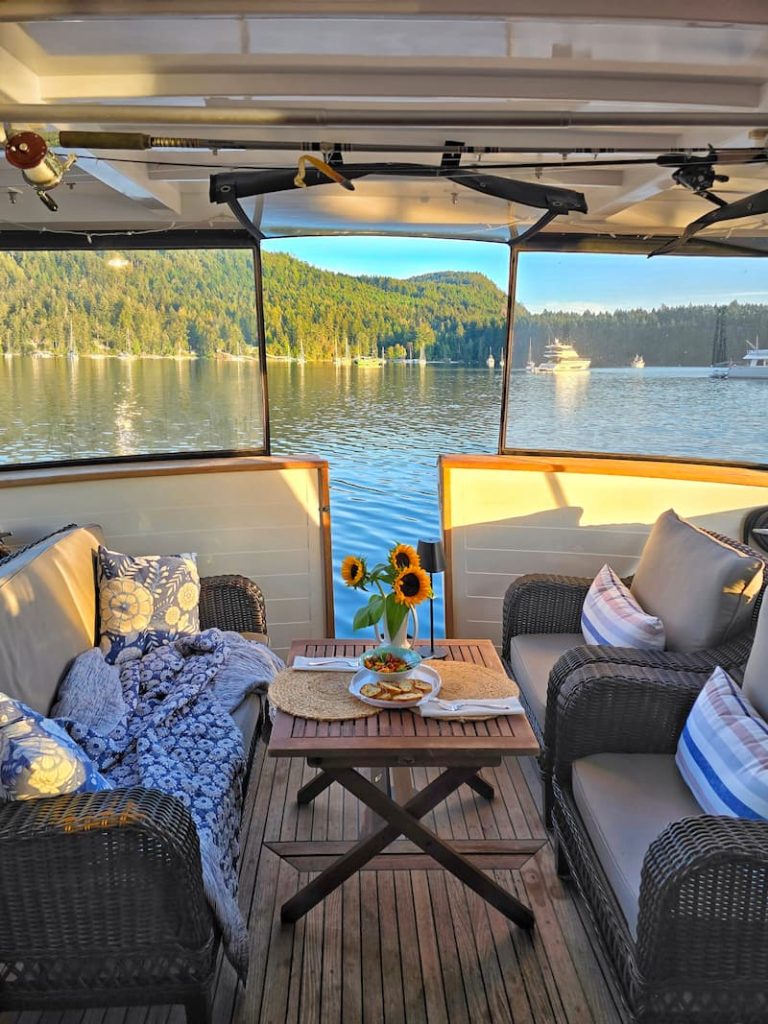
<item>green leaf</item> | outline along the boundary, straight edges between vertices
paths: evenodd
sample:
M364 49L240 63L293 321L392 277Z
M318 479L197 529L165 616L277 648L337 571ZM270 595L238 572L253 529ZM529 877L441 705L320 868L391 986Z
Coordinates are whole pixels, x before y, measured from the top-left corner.
M396 601L393 594L387 596L385 603L385 619L390 637L394 637L397 632L406 618L409 610L407 606Z
M353 629L358 630L371 626L380 620L384 612L384 600L380 595L376 594L371 596L367 604L357 611L353 620Z

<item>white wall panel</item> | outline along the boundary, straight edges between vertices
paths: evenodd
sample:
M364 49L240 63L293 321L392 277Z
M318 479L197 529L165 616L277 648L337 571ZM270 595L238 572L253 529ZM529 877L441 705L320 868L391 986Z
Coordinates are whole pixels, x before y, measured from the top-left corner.
M285 655L293 637L321 637L333 632L333 623L326 620L326 546L322 514L324 461L245 458L229 461L201 460L172 463L135 465L135 475L122 466L23 471L0 475L0 530L12 530L14 542L21 544L70 522L101 524L110 547L133 554L197 551L200 574L239 573L255 579L264 590L271 638L274 648Z
M508 585L519 575L537 572L593 577L606 561L622 576L632 575L651 526L659 514L670 507L697 525L739 539L745 512L768 501L768 473L727 467L575 458L448 456L441 458L442 512L450 565L447 608L454 637L489 638L500 645L503 596Z

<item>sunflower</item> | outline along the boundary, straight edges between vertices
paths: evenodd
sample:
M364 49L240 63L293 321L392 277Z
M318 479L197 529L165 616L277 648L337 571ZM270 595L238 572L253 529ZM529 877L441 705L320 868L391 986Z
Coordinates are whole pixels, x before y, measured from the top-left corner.
M351 555L344 558L341 569L341 574L342 578L347 585L351 587L356 588L360 586L365 582L367 571L365 560L361 557Z
M418 555L416 551L412 546L405 544L397 544L391 550L389 556L390 562L398 573L401 573L407 569L415 569L420 567L420 563Z
M393 582L393 590L396 602L412 607L420 603L431 596L431 591L429 577L425 570L419 567L405 569Z
M148 627L153 610L154 604L151 592L131 578L117 578L103 583L100 588L101 616L108 629L118 632L139 631Z
M181 586L176 596L176 599L180 608L185 611L191 610L196 607L199 601L199 589L196 583L189 581Z

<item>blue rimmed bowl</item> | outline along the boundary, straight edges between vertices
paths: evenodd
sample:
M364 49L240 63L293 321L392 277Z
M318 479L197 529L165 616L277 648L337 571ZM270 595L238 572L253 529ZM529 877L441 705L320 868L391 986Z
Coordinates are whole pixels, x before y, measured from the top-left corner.
M378 679L383 681L390 680L395 681L407 678L422 661L421 657L415 650L389 645L383 645L365 652L360 658L360 665L371 673ZM388 669L384 667L388 658L396 659L404 663L404 667L396 669ZM381 667L374 667L377 663Z

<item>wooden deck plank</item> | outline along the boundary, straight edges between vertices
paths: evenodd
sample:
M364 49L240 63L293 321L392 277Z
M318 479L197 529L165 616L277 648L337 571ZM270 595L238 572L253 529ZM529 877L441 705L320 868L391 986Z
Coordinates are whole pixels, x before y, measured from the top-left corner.
M482 980L478 955L473 936L466 902L465 887L451 873L446 873L445 879L451 918L452 918L460 968L471 1022L491 1020L488 1004Z
M394 872L378 872L378 900L384 1017L386 1022L404 1021L404 1000L401 956L396 925L397 915L394 885Z
M360 877L361 909L360 926L360 953L361 961L363 1024L384 1024L383 986L383 959L381 954L380 933L380 916L378 902L378 886L377 875L372 873L363 873Z
M305 916L303 956L301 970L301 985L300 996L301 1004L299 1021L320 1021L323 960L324 904L320 903ZM315 875L297 875L297 887L306 885ZM274 1024L279 1024L280 1018L274 1018Z
M428 1024L424 999L424 985L422 977L422 969L421 954L418 942L411 876L409 871L393 871L397 912L397 923L400 951L412 947L416 955L408 956L401 956L405 1013L405 1019L411 1024Z
M361 899L361 880L359 876L354 876L345 882L341 890L342 898L342 947L339 968L342 972L341 1015L342 1024L360 1024L363 1018L362 992Z
M410 875L419 952L426 1017L429 1024L440 1024L449 1019L443 988L441 968L437 937L437 928L433 913L426 873L414 870Z
M323 949L323 966L321 984L320 1015L320 1024L337 1024L341 1019L342 997L343 953L342 934L342 889L337 887L324 901L324 925L322 941Z
M439 954L442 977L443 994L447 1010L447 1020L454 1024L469 1024L470 1020L468 1006L460 966L458 948L450 910L444 872L429 872L427 878L427 882L436 930L435 936Z

